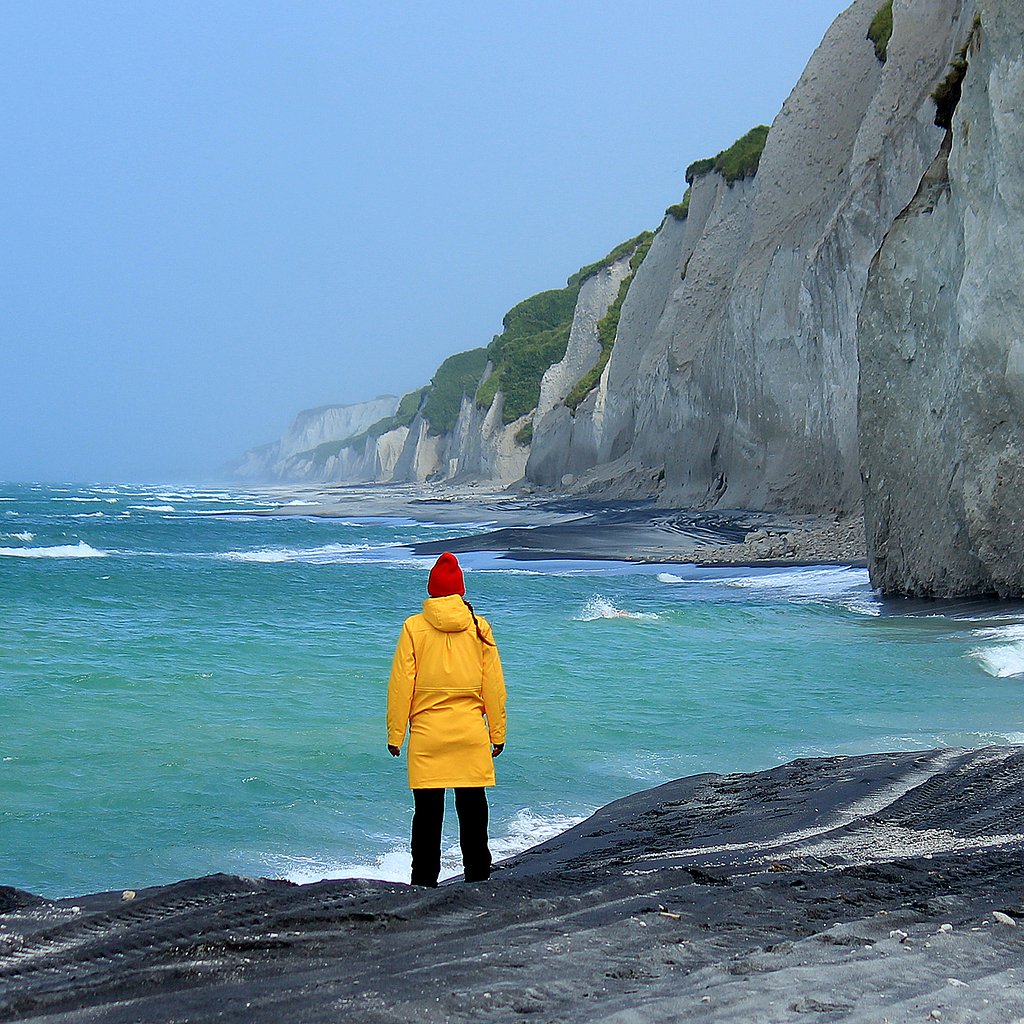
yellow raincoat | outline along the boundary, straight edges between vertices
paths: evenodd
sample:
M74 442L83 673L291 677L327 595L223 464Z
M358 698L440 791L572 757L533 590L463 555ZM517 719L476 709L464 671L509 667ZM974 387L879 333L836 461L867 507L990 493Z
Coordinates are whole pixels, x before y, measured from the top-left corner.
M460 594L424 600L422 613L409 617L404 623L393 661L388 688L387 717L388 744L401 747L409 725L408 770L410 789L495 786L491 744L504 744L506 731L505 690L502 668L489 623L479 615L477 619L484 642L479 637L470 611Z

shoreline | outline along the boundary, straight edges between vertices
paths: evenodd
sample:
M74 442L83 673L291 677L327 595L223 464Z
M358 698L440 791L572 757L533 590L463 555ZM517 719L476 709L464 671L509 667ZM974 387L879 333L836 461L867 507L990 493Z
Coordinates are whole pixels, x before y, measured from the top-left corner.
M617 800L566 832L509 860L485 883L448 882L433 890L353 878L304 885L220 875L124 894L116 891L51 902L0 887L0 1020L104 1024L213 1019L240 1024L317 1024L335 1020L465 1022L530 1018L568 1024L676 1020L797 1022L815 1018L853 1024L929 1020L1002 1024L1024 1013L1019 976L1024 944L1024 748L1006 746L801 759L759 773L694 775Z
M342 487L274 488L281 496L281 506L252 515L327 519L394 515L423 523L479 526L479 530L440 542L424 542L410 546L416 554L434 555L446 550L500 552L513 559L590 559L645 563L763 568L806 566L867 566L863 515L791 515L753 510L694 510L663 508L650 501L594 501L588 499L516 494L492 489L372 484Z

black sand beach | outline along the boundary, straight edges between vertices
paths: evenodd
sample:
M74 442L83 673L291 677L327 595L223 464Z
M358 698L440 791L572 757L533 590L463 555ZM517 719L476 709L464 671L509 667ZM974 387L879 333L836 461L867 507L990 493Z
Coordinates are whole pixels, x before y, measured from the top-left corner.
M271 1022L542 1021L689 1021L1010 1022L1024 1014L1024 787L1024 748L1002 747L799 760L763 773L686 778L615 802L576 828L505 863L488 883L467 885L456 880L430 891L386 883L343 880L301 886L218 875L122 897L118 892L52 903L0 888L0 1018L68 1024L191 1021Z
M664 508L651 501L606 501L527 494L485 487L459 488L438 485L430 491L419 485L365 485L341 487L280 489L282 505L257 515L338 518L357 516L398 516L426 522L467 526L466 535L441 542L416 544L413 550L421 555L487 550L518 559L602 559L652 563L695 563L707 565L765 566L832 564L866 566L863 518L859 516L794 515L746 510L692 510Z

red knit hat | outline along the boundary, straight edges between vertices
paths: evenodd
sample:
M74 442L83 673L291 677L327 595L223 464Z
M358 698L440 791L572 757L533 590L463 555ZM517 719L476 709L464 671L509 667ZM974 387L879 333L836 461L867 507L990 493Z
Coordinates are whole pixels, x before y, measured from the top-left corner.
M430 572L427 585L428 594L432 597L440 597L465 594L465 586L462 571L455 555L449 552L445 552L440 556Z

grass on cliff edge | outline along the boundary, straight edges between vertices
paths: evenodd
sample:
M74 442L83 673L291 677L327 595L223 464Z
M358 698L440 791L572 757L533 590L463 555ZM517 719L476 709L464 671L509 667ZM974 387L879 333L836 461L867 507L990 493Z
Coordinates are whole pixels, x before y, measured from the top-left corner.
M692 186L688 186L680 203L672 205L666 209L666 215L670 216L677 220L682 221L687 219L692 191Z
M505 314L502 334L495 336L486 351L493 370L476 392L477 406L488 408L500 390L504 398L502 417L504 424L512 423L535 408L539 400L541 380L545 371L564 357L580 288L586 280L634 250L650 232L646 232L617 246L601 260L582 268L570 277L565 288L542 292L522 301Z
M705 158L691 163L686 170L685 178L688 185L692 185L694 180L713 171L717 171L729 185L756 174L770 129L769 126L759 125L749 131L729 147L712 158Z
M475 395L487 365L488 353L486 348L477 348L448 357L438 368L433 377L421 410L423 416L428 423L432 433L438 435L450 432L454 428L464 396Z
M867 31L866 38L873 43L876 57L880 62L885 63L887 56L887 46L893 32L893 0L889 0L879 8L873 18Z
M504 332L494 337L486 351L494 370L477 390L476 401L481 408L489 407L499 390L504 394L503 422L510 423L535 408L539 399L541 379L545 370L564 356L579 290L577 286L543 292L524 300L508 311L503 319Z
M636 247L630 259L630 271L621 282L616 296L597 326L598 340L602 349L594 366L578 380L564 400L564 404L574 413L581 403L597 384L609 360L616 336L623 302L637 270L642 263L650 249L654 236L652 232L644 232L638 239Z

